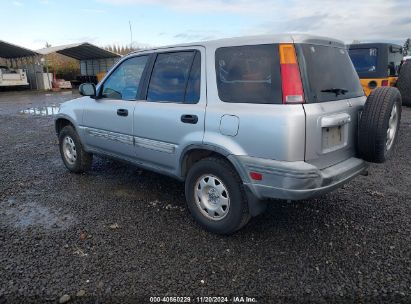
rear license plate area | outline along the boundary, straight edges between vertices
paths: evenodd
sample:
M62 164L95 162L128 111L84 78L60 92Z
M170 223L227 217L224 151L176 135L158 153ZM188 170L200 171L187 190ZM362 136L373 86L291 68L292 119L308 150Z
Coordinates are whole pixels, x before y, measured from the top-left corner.
M335 126L331 127L323 127L322 130L322 149L324 153L332 151L340 148L345 145L344 144L344 127L342 126Z

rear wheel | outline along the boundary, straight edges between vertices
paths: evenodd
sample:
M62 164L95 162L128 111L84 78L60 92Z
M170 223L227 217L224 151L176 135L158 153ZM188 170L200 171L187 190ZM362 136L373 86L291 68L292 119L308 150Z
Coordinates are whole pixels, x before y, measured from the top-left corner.
M359 126L359 140L358 144L360 156L365 160L370 162L379 163L385 162L391 155L397 138L401 115L401 95L397 89L392 87L379 87L372 91L368 97L364 107Z
M250 218L246 196L242 182L234 168L225 159L211 157L199 161L192 166L186 178L185 191L188 207L193 217L199 225L211 232L221 234L230 234L240 229L248 222Z
M407 106L411 106L411 60L406 60L401 67L400 74L397 81L397 87L401 93L402 99L403 104Z
M84 150L78 135L77 133L71 125L67 125L61 130L59 134L59 145L61 156L66 167L71 171L75 173L80 173L88 171L90 169L92 162L92 154L88 153Z

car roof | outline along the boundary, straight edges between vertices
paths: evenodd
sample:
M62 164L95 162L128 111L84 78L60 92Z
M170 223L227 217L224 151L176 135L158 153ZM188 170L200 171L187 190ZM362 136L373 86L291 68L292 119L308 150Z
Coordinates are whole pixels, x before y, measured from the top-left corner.
M135 51L130 54L149 52L165 49L184 47L197 46L202 46L208 48L215 48L233 46L250 45L261 44L284 43L304 43L325 45L329 45L346 48L343 42L339 40L327 37L317 36L302 34L279 34L275 35L268 35L246 36L213 40L189 43L171 45Z

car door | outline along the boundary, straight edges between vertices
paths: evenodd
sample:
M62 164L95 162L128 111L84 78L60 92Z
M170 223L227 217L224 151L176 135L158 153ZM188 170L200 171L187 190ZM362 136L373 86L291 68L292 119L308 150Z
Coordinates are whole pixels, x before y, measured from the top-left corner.
M201 143L204 135L204 120L206 103L205 84L205 53L202 47L186 49L174 49L170 51L158 52L153 60L150 76L146 86L146 100L137 102L134 114L134 126L133 131L135 143L136 157L142 160L147 165L173 174L178 172L179 157L184 148L190 143Z
M87 146L92 149L117 156L130 157L134 156L133 127L133 114L137 97L139 94L142 83L141 79L147 64L149 55L142 55L129 58L120 63L98 88L98 95L96 99L90 99L85 108L83 121L84 127L84 136Z

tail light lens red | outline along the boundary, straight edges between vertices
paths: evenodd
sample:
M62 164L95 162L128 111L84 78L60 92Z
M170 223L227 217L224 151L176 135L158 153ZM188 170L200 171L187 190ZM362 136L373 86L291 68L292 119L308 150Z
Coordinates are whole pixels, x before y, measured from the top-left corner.
M388 86L389 85L388 80L382 80L381 85L382 86Z
M288 104L304 103L304 93L298 64L297 59L295 48L293 44L280 44L279 47L280 61L281 71L282 85L283 103Z

